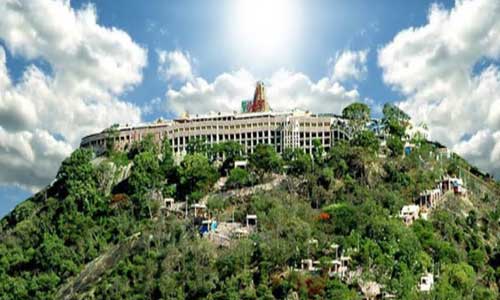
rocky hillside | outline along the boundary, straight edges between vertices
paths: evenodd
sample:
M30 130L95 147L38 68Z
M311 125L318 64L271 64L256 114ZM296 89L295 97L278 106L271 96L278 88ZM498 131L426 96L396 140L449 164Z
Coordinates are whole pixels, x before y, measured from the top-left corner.
M279 156L271 146L259 145L253 154L243 158L239 144L227 143L208 149L199 141L193 141L181 164L175 163L170 144L156 145L148 137L125 152L109 151L105 156L95 157L88 150L78 149L64 161L53 184L20 204L0 222L0 299L382 299L499 299L500 277L499 184L454 154L450 154L441 146L418 137L407 138L404 128L408 123L405 119L385 111L386 136L383 142L369 130L360 130L351 141L338 141L328 153L316 146L312 156L299 150L288 150ZM234 168L235 161L248 160L248 166Z

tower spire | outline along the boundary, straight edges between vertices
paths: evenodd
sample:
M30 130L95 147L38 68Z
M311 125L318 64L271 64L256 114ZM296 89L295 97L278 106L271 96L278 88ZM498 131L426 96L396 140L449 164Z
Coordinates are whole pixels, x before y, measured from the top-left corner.
M256 87L253 100L251 110L249 111L254 112L265 112L269 111L269 105L266 99L265 88L264 84L262 81L258 81Z

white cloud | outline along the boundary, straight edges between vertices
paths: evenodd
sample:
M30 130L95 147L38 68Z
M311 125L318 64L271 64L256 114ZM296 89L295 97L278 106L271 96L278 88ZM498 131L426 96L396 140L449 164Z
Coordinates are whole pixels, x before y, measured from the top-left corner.
M333 63L333 69L332 78L335 80L343 81L351 79L356 80L362 80L366 76L367 70L366 62L369 49L364 50L356 51L347 50L337 53L335 59L332 59Z
M94 6L88 5L78 10L71 9L69 1L55 0L48 1L36 0L24 1L8 0L0 2L0 39L11 54L28 60L39 59L50 64L51 72L47 73L34 65L29 65L18 82L13 83L8 72L4 48L0 47L0 184L12 184L35 189L49 182L54 176L61 160L77 146L82 136L101 129L115 122L140 122L140 109L116 98L142 81L142 70L146 63L146 50L137 45L124 30L99 26Z
M53 178L54 172L59 167L60 161L70 154L72 150L72 146L62 141L58 141L47 131L36 129L33 132L27 131L12 133L6 131L0 127L0 163L2 167L2 172L0 172L0 183L7 184L19 185L32 190L35 190L44 185Z
M163 104L164 104L161 98L159 97L155 97L141 107L141 113L145 115L151 115L155 113L156 112L163 110Z
M487 128L479 131L469 139L459 143L453 148L460 153L466 153L468 158L474 161L477 165L479 167L483 169L500 168L500 131L493 132Z
M400 103L401 107L408 112L418 121L423 121L429 125L432 136L446 144L487 171L500 175L500 160L498 160L500 127L500 70L497 65L490 63L477 71L476 65L488 61L500 60L500 2L496 0L457 0L454 8L447 10L437 5L431 6L428 18L428 23L421 27L406 29L397 34L393 40L379 51L379 63L383 70L384 81L403 93L408 98Z
M355 89L349 90L340 84L325 77L315 82L306 75L302 73L279 70L263 81L267 84L267 97L272 109L276 111L290 110L294 108L308 109L315 112L329 112L340 113L343 107L355 101L359 101L359 92ZM248 100L252 98L257 78L247 70L242 69L233 72L220 74L211 83L199 76L187 82L177 90L170 87L166 94L166 106L168 111L179 114L185 111L192 113L204 113L210 111L241 111L241 100Z
M188 80L193 78L192 60L189 53L184 53L178 50L169 52L162 50L157 50L158 58L158 72L163 79L167 80L176 79L182 81Z

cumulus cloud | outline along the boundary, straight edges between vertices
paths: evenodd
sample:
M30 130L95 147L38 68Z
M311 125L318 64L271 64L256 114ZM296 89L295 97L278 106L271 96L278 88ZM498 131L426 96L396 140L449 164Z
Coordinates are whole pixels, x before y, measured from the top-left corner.
M316 112L329 112L340 113L343 107L355 101L359 101L359 92L355 89L347 89L339 83L325 77L315 82L303 73L284 70L279 70L263 81L267 84L267 97L273 110L277 111L290 110L295 108L306 109ZM241 107L241 101L252 99L257 78L247 70L241 69L233 72L220 74L211 83L199 76L188 82L178 89L170 88L166 94L166 106L168 111L178 114L187 111L191 113L203 113L209 111L239 111Z
M177 50L173 51L157 50L158 58L158 72L163 79L167 80L176 79L182 81L188 80L193 78L192 64L192 60L189 53L184 53Z
M333 69L332 78L336 80L343 81L352 79L353 80L361 80L366 76L367 70L366 61L367 63L367 57L369 50L365 49L366 50L355 51L347 50L337 53L335 59L333 59Z
M94 6L88 5L76 10L70 7L69 1L55 0L48 1L36 0L25 1L8 0L0 2L0 39L6 47L0 46L0 184L14 184L34 190L47 183L53 178L62 159L68 155L78 144L83 135L100 130L116 122L140 122L140 109L117 98L123 93L142 81L142 70L146 63L146 50L138 46L123 30L99 26ZM6 61L5 48L13 55L28 60L42 60L50 65L51 72L43 71L34 64L29 65L16 83L10 78Z
M429 11L427 24L420 27L406 29L398 33L393 40L379 51L378 61L383 70L384 81L405 95L406 99L400 103L401 107L408 112L418 121L423 121L429 125L432 136L442 141L483 169L500 176L499 142L500 128L500 70L494 62L500 58L500 2L496 0L457 0L454 8L448 10L438 5L432 5Z
M187 72L191 76L184 76L184 80L178 89L169 87L166 93L166 100L165 104L167 111L176 114L185 112L194 113L203 113L211 111L219 111L224 112L241 110L241 100L252 100L256 82L263 79L267 86L267 95L271 108L276 111L290 110L295 108L306 109L316 112L329 112L340 113L343 107L355 101L359 101L359 92L355 89L348 89L333 79L324 77L317 81L313 81L305 74L298 72L293 72L283 69L277 71L266 78L258 78L244 68L239 70L220 74L211 82L201 77L194 76ZM192 70L192 67L185 67L184 70ZM167 53L180 53L174 52L163 52Z

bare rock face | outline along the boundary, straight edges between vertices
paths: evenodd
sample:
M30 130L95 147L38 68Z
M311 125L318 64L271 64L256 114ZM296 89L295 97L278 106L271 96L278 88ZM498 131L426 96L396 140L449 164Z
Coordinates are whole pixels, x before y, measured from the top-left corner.
M131 236L123 242L114 246L106 252L87 264L83 271L75 277L71 279L59 289L56 295L56 299L62 299L66 300L73 299L78 299L80 295L90 289L95 282L97 282L102 274L113 266L119 261L130 254L140 242L141 233L139 232Z
M371 281L359 281L359 285L362 292L367 300L375 299L381 292L381 286L377 282Z
M128 165L124 166L116 166L112 161L105 160L98 158L93 161L93 163L97 169L97 179L99 188L103 191L105 195L109 195L111 193L112 187L125 180L129 177L133 163L129 163Z

